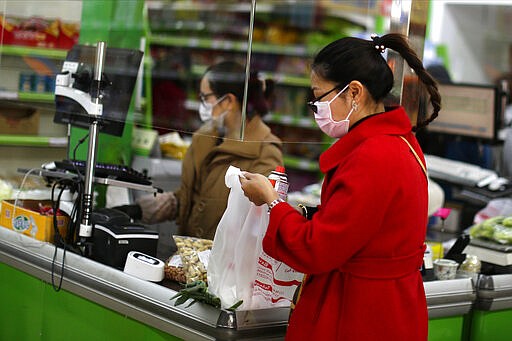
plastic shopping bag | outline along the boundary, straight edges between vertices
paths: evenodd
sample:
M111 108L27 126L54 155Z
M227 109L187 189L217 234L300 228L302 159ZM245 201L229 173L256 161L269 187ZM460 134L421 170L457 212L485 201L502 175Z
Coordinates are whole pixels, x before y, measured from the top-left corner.
M240 291L240 285L237 285L237 273L244 270L239 268L240 264L236 261L235 254L237 247L243 247L238 244L241 230L252 203L246 198L241 188L240 182L238 177L241 173L240 169L230 166L227 171L225 177L225 181L226 185L230 190L226 209L217 227L210 255L207 271L208 291L221 299L222 308L228 308L235 304L241 299L237 289Z
M225 178L226 184L230 189L227 208L217 227L211 252L207 271L209 292L221 298L222 308L228 308L242 300L243 302L238 309L247 310L289 305L296 287L301 283L302 275L281 262L277 261L264 253L262 249L262 241L268 225L269 216L265 205L257 206L251 203L243 193L239 180L241 170L235 167L229 167Z
M512 199L508 198L501 198L497 199L492 199L484 208L477 212L474 218L474 223L477 224L482 222L490 218L498 216L512 216Z

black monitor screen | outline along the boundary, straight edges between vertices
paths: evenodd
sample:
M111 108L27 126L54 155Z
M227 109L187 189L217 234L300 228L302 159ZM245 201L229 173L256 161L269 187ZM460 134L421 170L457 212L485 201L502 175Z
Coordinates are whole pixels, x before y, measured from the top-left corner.
M104 71L102 75L102 98L103 112L98 121L100 132L117 136L122 136L127 114L135 85L143 53L138 50L108 47L105 54ZM77 71L73 75L73 82L72 87L90 94L96 58L96 46L75 45L68 53L63 66L63 72L73 68ZM79 103L65 96L55 95L56 104L55 123L69 124L83 128L88 128L93 119Z
M461 84L441 84L439 88L442 100L442 107L438 117L427 126L427 130L431 132L470 137L485 140L495 140L499 122L499 106L497 88L492 86Z

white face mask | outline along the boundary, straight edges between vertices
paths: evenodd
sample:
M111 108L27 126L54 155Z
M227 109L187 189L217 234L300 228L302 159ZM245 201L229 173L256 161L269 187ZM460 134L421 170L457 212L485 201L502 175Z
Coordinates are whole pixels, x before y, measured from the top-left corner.
M209 103L202 101L200 101L199 109L199 113L201 121L205 122L209 121L213 119L213 107L222 101L226 96L227 95L224 95L218 99L213 103ZM221 119L223 120L223 116Z
M316 121L321 130L329 136L335 138L340 138L346 134L347 134L349 127L349 118L352 113L356 108L356 104L353 104L351 109L345 119L340 121L334 121L330 107L330 103L335 99L347 89L349 85L347 84L340 92L329 101L323 101L319 102L317 101L313 103L317 107L317 111L314 115Z

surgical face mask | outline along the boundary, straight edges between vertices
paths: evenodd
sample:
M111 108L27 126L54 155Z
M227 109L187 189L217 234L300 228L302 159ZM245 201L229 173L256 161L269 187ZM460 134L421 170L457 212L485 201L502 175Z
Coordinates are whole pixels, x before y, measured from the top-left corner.
M227 95L224 95L218 99L213 103L206 102L202 100L200 102L199 108L199 112L200 118L202 122L206 122L212 120L213 118L213 114L212 114L214 106L221 102L225 97Z
M334 121L330 107L330 103L339 96L347 89L349 85L347 85L335 96L329 101L317 101L312 104L317 107L314 113L315 120L322 131L331 137L336 138L340 138L348 133L349 126L349 118L352 113L357 107L353 105L347 116L344 120L338 121Z

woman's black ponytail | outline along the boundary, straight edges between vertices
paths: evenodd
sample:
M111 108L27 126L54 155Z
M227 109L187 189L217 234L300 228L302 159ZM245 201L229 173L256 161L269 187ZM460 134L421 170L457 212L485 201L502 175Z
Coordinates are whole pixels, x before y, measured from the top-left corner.
M433 110L432 114L426 119L420 122L418 122L415 128L416 130L427 125L437 117L441 107L441 96L438 90L438 86L435 80L425 69L422 62L418 57L414 50L411 47L404 36L399 34L390 33L378 38L378 43L399 53L414 71L418 77L420 81L424 84L426 89L429 94Z

